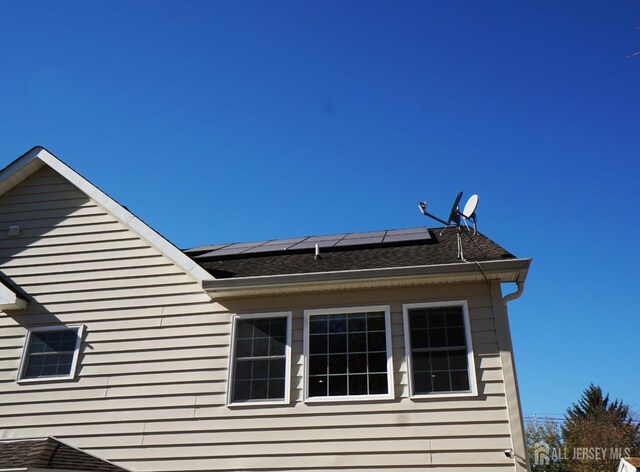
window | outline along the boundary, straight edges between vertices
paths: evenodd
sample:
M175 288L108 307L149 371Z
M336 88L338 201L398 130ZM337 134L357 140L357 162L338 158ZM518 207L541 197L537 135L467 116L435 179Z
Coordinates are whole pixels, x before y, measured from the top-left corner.
M18 381L59 380L72 379L75 375L76 365L84 326L56 326L50 327L32 328L28 329L18 375Z
M404 306L405 345L410 375L410 391L412 396L434 396L455 394L466 395L475 395L476 389L474 364L467 305L465 301L454 302L412 304Z
M290 346L291 316L289 312L278 314L240 315L233 318L231 363L230 370L230 387L228 397L228 404L285 403L289 403L290 353Z
M389 312L389 307L358 307L358 308L323 310L309 310L305 312L306 337L305 341L306 389L306 398L312 400L325 400L370 398L393 398L393 384Z

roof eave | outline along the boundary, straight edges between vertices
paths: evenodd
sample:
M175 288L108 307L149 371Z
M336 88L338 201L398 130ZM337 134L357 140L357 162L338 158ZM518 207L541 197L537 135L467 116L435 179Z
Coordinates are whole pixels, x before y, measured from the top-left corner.
M203 288L215 299L225 299L243 297L366 288L384 288L443 283L459 283L483 281L487 279L503 282L524 282L531 262L531 258L476 262L464 262L448 264L367 269L297 274L290 274L219 279L204 281Z

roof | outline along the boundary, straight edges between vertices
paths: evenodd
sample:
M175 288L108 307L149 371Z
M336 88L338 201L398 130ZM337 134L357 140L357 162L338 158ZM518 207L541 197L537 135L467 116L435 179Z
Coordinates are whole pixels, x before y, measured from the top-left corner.
M336 245L320 248L320 258L315 258L315 245L308 244L299 249L278 249L268 252L243 252L231 254L217 251L229 245L209 246L189 249L185 251L217 279L293 274L304 274L320 272L335 272L349 270L374 269L438 265L459 263L456 232L454 228L445 229L428 229L428 236L406 241L391 240L378 242L374 244L361 244L350 246ZM495 261L515 258L515 256L487 237L479 233L475 234L464 229L462 239L465 259L469 261ZM357 233L351 233L353 240L362 240ZM283 247L272 242L273 247ZM265 247L263 243L255 243ZM308 238L293 238L308 240Z
M52 437L0 441L0 468L6 469L11 468L35 468L80 471L105 472L128 472L127 470L68 445Z

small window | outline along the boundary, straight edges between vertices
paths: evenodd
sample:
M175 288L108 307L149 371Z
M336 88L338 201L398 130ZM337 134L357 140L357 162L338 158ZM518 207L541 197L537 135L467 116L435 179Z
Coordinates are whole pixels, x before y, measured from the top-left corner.
M393 382L391 352L389 311L388 307L367 307L333 310L310 310L306 311L306 338L305 342L306 372L306 398L312 400L321 400L328 401L341 399L384 398L393 398Z
M84 326L57 326L28 329L19 370L18 381L59 380L71 379L75 377L76 365Z
M476 388L474 364L468 313L466 302L445 302L404 305L405 342L410 375L410 390L412 396L433 396L454 394L475 395Z
M290 353L291 314L263 314L261 315L239 315L233 318L232 349L230 371L230 384L228 404L289 403Z

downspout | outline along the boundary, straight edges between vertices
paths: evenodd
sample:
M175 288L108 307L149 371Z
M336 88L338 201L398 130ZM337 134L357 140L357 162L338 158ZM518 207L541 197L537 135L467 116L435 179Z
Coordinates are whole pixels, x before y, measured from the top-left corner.
M514 300L519 298L522 294L524 290L524 282L516 282L517 286L517 290L515 292L505 295L502 299L502 301L506 309L506 307L507 303Z
M520 422L519 426L522 433L522 438L524 442L523 446L524 448L523 452L524 456L519 455L512 449L504 451L506 456L515 459L517 471L524 469L528 472L531 471L527 450L526 440L524 436L525 429L522 414L522 407L521 407L513 358L512 346L510 334L510 329L508 325L508 315L507 304L511 301L518 299L522 294L524 290L524 282L516 280L517 290L502 297L503 308L506 322L507 324L506 329L509 339L509 344L511 347L511 367L512 369L514 393L517 400L516 405ZM512 443L513 441L513 434L512 436Z

